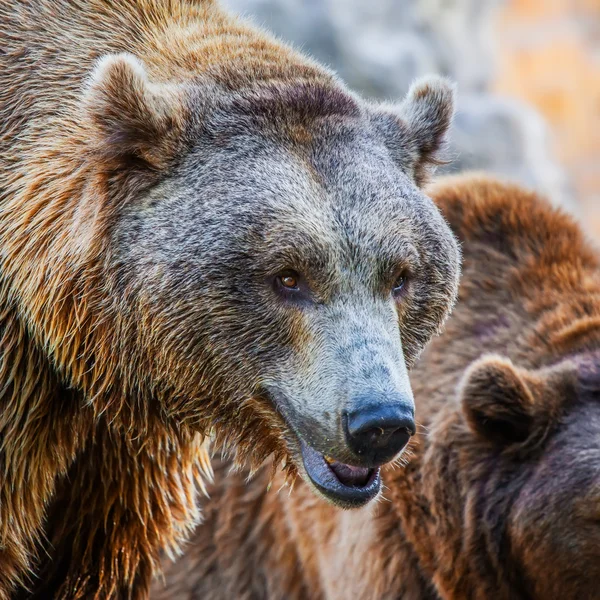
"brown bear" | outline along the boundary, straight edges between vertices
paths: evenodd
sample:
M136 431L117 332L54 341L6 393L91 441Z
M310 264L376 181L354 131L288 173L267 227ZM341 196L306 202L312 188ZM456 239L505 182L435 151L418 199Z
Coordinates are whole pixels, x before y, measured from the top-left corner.
M353 94L327 69L224 12L211 0L5 0L0 3L0 491L0 598L145 598L162 550L174 554L197 520L196 496L202 473L209 470L203 439L211 433L218 443L236 443L238 463L256 467L271 454L292 475L299 471L318 493L343 506L361 506L380 494L380 466L395 458L414 432L413 398L406 371L449 313L458 287L459 249L437 208L420 188L442 142L453 112L453 87L441 78L419 81L398 106L369 103Z
M412 446L412 456L406 466L385 474L387 487L380 503L352 512L336 510L310 494L301 481L289 492L267 493L268 471L246 485L244 474L227 474L227 462L220 463L204 512L206 516L184 558L166 568L166 582L156 582L152 599L235 599L492 600L590 600L600 598L600 287L600 259L572 219L529 192L476 175L442 181L431 192L463 246L464 273L456 307L444 333L429 345L411 375L421 431Z

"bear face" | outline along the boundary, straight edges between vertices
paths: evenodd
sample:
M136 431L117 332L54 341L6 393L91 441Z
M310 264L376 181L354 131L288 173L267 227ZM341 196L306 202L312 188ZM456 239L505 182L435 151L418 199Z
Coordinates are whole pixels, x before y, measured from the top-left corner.
M117 268L112 277L136 327L128 326L134 339L122 369L126 372L148 364L144 385L168 417L216 434L218 442L236 443L240 459L248 458L257 465L272 452L294 473L297 469L327 497L347 507L371 500L380 490L379 466L395 457L414 432L414 405L407 372L422 348L443 323L456 295L459 255L455 240L435 206L416 186L430 152L438 146L451 114L451 89L440 79L417 83L401 107L368 106L341 88L308 81L229 93L201 83L181 90L151 83L142 64L128 54L103 58L92 77L85 104L98 133L92 150L121 178L115 193L127 197L111 231L111 251ZM159 171L170 150L178 156L169 173L147 183L147 170ZM374 418L381 428L368 425Z
M594 598L597 594L597 583L600 570L600 352L582 351L553 366L540 369L522 369L503 357L487 357L476 362L466 374L461 393L466 432L460 443L459 458L462 468L471 472L479 485L463 490L468 500L465 510L466 539L474 549L466 579L473 578L472 589L480 591L483 598L495 588L497 597L516 598ZM448 446L432 443L430 459L439 465L437 453L448 455ZM455 592L441 583L441 589L447 598L457 597ZM496 584L499 575L505 583L499 589ZM456 416L459 421L464 417L459 412Z

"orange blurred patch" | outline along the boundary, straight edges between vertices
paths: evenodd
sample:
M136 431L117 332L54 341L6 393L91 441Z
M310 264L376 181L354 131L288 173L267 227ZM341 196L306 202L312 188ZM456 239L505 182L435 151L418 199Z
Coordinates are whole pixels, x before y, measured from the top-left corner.
M600 102L600 2L596 0L510 0L501 13L498 26L498 72L494 88L497 92L518 97L536 107L548 121L554 134L555 152L566 166L572 177L577 196L582 204L586 225L590 225L595 233L600 234Z

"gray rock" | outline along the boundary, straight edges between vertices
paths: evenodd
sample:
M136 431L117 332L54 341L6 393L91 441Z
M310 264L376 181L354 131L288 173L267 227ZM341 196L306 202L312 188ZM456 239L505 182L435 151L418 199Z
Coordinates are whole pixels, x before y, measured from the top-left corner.
M463 96L459 98L458 108L450 138L449 158L452 163L442 168L441 172L454 173L466 170L480 170L492 173L502 178L523 184L540 192L553 201L577 213L577 206L573 199L572 189L564 171L553 159L549 153L550 133L545 122L538 112L518 101L486 93Z

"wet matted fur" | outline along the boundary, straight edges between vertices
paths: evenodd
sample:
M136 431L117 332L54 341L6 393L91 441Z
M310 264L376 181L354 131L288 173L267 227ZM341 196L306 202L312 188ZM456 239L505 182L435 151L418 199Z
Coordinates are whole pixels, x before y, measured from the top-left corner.
M440 182L431 192L463 245L464 265L459 301L443 335L430 344L411 374L421 428L407 466L387 474L384 501L353 512L335 510L311 494L302 481L277 493L278 480L267 493L268 474L261 473L247 485L243 473L228 473L229 464L220 462L205 510L206 518L180 561L167 567L166 585L156 581L153 599L257 599L468 600L592 600L598 597L600 567L600 259L573 220L530 192L481 177L467 176Z

